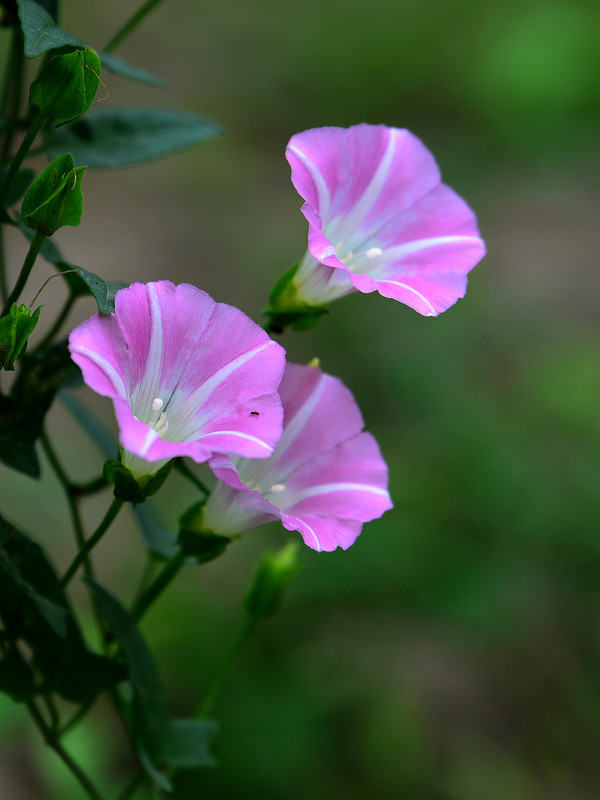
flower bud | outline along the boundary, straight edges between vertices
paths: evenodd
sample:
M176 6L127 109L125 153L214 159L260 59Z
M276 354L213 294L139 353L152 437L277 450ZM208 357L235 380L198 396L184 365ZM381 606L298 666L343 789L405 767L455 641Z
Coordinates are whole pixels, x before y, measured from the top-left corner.
M27 341L37 324L42 307L41 305L33 312L24 304L13 303L8 314L0 318L0 368L7 370L13 370L15 360L26 351Z
M65 225L76 226L80 224L83 205L83 197L81 180L87 167L75 167L72 154L62 154L54 159L38 176L24 197L21 210L22 216L26 225L48 236L52 235L57 229Z
M31 86L29 99L31 105L38 108L44 117L54 119L57 126L73 121L86 112L92 105L100 82L101 64L97 53L89 47L53 57L43 68Z
M264 554L258 566L254 581L244 600L244 608L253 619L258 619L270 616L276 612L280 605L285 591L293 578L300 568L300 564L297 557L298 547L294 541L275 553L271 552Z

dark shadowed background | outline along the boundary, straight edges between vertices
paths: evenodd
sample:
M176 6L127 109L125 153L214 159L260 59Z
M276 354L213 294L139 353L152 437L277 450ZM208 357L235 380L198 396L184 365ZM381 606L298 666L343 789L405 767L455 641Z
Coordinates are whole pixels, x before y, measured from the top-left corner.
M389 463L394 510L368 526L351 550L322 555L303 549L304 566L276 619L263 625L244 651L215 712L221 726L215 745L219 769L181 774L176 797L343 800L595 800L600 782L600 530L600 361L598 240L600 87L599 6L582 0L507 1L494 7L471 0L383 0L223 1L201 3L167 0L116 53L168 80L168 91L149 90L105 74L110 104L158 104L188 109L222 124L226 135L187 153L128 170L86 173L83 224L55 235L67 259L109 279L189 281L259 320L270 286L306 248L307 227L283 155L291 134L314 126L382 122L414 131L435 154L446 181L476 210L489 254L471 275L467 297L436 320L389 300L357 294L338 302L314 331L281 337L291 359L305 362L314 356L352 389ZM215 563L185 572L149 614L142 627L158 658L174 714L193 713L214 667L242 621L241 601L260 553L295 536L275 525L248 533ZM30 729L22 709L0 696L0 796L9 800L77 800L81 792ZM40 484L0 467L1 511L41 538L63 567L73 555L65 501L46 465ZM66 742L113 795L129 774L132 758L109 708L100 705L92 725L84 724ZM146 560L138 531L127 513L98 549L100 579L129 601ZM62 2L61 24L99 49L138 5L130 0L77 3ZM50 436L74 476L93 478L103 460L58 404L50 415ZM158 499L166 525L197 498L189 486L173 475ZM96 524L111 497L108 492L84 507L90 526ZM40 261L24 295L29 301L52 268ZM80 394L114 428L110 401ZM64 295L56 280L40 300L53 309ZM91 299L76 307L68 328L94 312ZM15 270L24 254L22 241L12 242ZM8 33L0 30L0 48L7 48Z

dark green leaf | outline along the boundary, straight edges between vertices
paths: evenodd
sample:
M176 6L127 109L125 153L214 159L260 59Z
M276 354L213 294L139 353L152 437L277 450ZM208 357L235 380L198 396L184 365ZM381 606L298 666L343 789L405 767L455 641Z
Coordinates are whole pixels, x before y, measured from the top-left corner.
M177 537L175 533L167 529L161 524L150 501L136 506L133 509L134 516L140 528L145 545L152 554L159 559L163 560L171 558L178 550L176 542Z
M101 65L97 54L90 46L83 49L58 55L46 63L38 76L31 85L29 97L30 105L39 109L44 118L53 119L58 126L71 122L89 110L95 98L100 81Z
M115 639L121 647L133 693L132 706L132 724L134 739L143 761L146 771L156 780L161 777L153 765L161 756L170 723L165 701L162 684L153 658L142 636L127 612L116 599L101 586L87 577L85 581L97 600L108 627ZM170 788L169 782L164 779L163 788Z
M20 19L25 41L24 54L29 58L34 58L50 50L57 49L69 49L85 47L85 43L69 32L55 24L56 14L56 3L49 1L38 3L33 0L17 0Z
M13 648L0 657L0 692L10 695L14 701L21 702L29 699L36 692L35 679L32 670L17 650Z
M178 543L185 556L196 560L198 564L206 563L222 555L225 551L228 545L232 542L231 538L212 533L198 532L183 528L179 533Z
M164 80L154 76L146 71L140 68L131 65L111 53L107 53L100 51L99 55L103 67L116 75L152 88L165 88L167 85Z
M29 337L37 325L42 306L38 307L32 314L29 308L23 304L18 305L14 303L11 307L9 313L0 319L0 368L7 370L13 370L15 360L21 356L25 351Z
M81 374L78 368L71 359L65 342L61 342L46 350L30 355L25 356L20 360L21 368L8 396L0 395L0 460L6 464L33 477L38 477L40 473L39 464L35 450L35 443L40 436L45 416L60 386L81 382Z
M219 135L221 130L214 124L192 114L170 109L121 108L97 109L67 128L48 132L47 151L52 155L67 151L72 153L78 162L87 164L91 168L112 168L138 164L184 150Z
M80 224L83 207L82 179L87 167L75 167L73 157L69 152L58 156L49 163L38 176L23 199L21 213L25 225L48 236L52 235L57 229L66 225L75 227Z
M72 702L85 702L123 678L123 671L109 660L88 651L53 568L41 547L18 528L0 517L0 615L11 638L25 641L32 653L35 668L39 671L45 691L56 692Z
M163 752L163 758L169 766L182 769L215 766L215 761L209 750L210 745L216 729L216 724L210 720L201 721L186 719L172 719L169 724L169 729Z
M96 275L82 268L64 261L59 261L54 263L65 275L65 279L76 296L84 294L90 294L94 296L99 310L102 315L107 315L113 313L115 309L115 296L118 291L128 285L124 282L117 280L105 281Z
M11 185L7 198L5 202L6 207L10 207L19 201L25 193L33 180L35 173L32 169L25 168L19 170ZM6 169L0 167L0 186L2 183L7 173Z

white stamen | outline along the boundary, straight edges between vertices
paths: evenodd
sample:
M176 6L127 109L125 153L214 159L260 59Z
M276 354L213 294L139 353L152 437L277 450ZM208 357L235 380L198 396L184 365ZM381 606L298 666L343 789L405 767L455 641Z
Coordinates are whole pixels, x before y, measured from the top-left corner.
M286 488L284 484L275 484L270 487L270 491L274 493L279 493L285 490L285 488Z
M154 398L152 402L152 410L156 412L161 410L164 404L162 399L160 398Z
M367 258L371 259L379 256L382 255L382 251L380 248L376 247L371 247L371 248L367 250L365 254Z

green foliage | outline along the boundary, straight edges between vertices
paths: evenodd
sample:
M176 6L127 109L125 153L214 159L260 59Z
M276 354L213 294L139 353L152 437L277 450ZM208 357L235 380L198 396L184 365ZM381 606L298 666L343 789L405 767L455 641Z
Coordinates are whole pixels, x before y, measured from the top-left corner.
M74 702L86 702L121 679L123 674L121 669L103 657L90 653L85 646L76 621L68 605L58 579L42 548L17 527L0 517L0 576L3 588L0 594L0 614L12 645L12 656L2 660L3 688L10 688L12 695L25 700L27 686L32 691L33 683L15 645L20 641L26 642L32 653L32 662L40 677L40 683L36 685L36 691L55 692Z
M21 358L19 372L8 396L0 394L0 460L7 465L32 477L39 477L40 467L35 448L35 443L41 434L45 416L51 405L57 391L63 386L81 382L80 371L71 359L65 342L61 342L49 348Z
M36 79L31 85L29 98L30 104L38 109L43 117L53 119L58 127L76 119L89 110L95 98L100 81L101 65L98 55L92 48L86 46L82 49L56 56L47 62Z
M52 2L48 0L44 2L36 2L32 0L17 0L20 20L25 42L25 55L29 58L35 58L51 50L70 50L85 47L85 43L66 30L56 25L57 9L57 2Z
M265 553L259 562L253 583L244 599L244 608L253 620L271 616L276 612L280 605L286 589L301 567L298 557L298 547L296 542L291 542L278 551Z
M213 123L193 114L172 109L132 108L96 109L85 118L62 130L47 132L47 149L51 156L67 151L72 152L78 162L85 163L91 168L114 168L139 164L185 150L219 135L221 130Z
M21 210L22 218L27 226L48 236L52 235L56 230L65 225L76 227L80 224L83 207L82 179L87 167L75 167L73 156L67 153L58 156L45 167L33 183L24 198Z
M133 735L141 762L149 776L162 788L168 791L172 788L166 772L169 767L187 768L214 765L208 749L214 730L214 724L209 721L181 720L172 720L167 711L162 683L152 656L143 638L128 614L118 601L102 587L90 579L85 580L99 604L109 629L121 648L132 691L131 707Z
M164 80L155 76L143 69L132 65L111 53L100 51L99 55L103 68L107 69L114 74L134 82L153 88L165 88L167 84Z
M314 327L322 315L329 312L326 307L310 306L304 303L298 305L293 279L301 262L297 262L280 276L270 293L268 306L263 310L263 314L269 317L269 329L275 333L281 333L287 327L291 327L296 330L305 330Z
M33 312L24 304L18 305L16 303L11 306L9 313L0 319L0 369L13 370L15 360L25 353L27 345L27 340L37 325L42 307L41 305Z
M108 460L104 466L104 476L109 483L114 485L114 496L134 505L145 502L146 498L156 493L161 487L172 469L172 459L155 473L136 478L131 471L118 460Z

